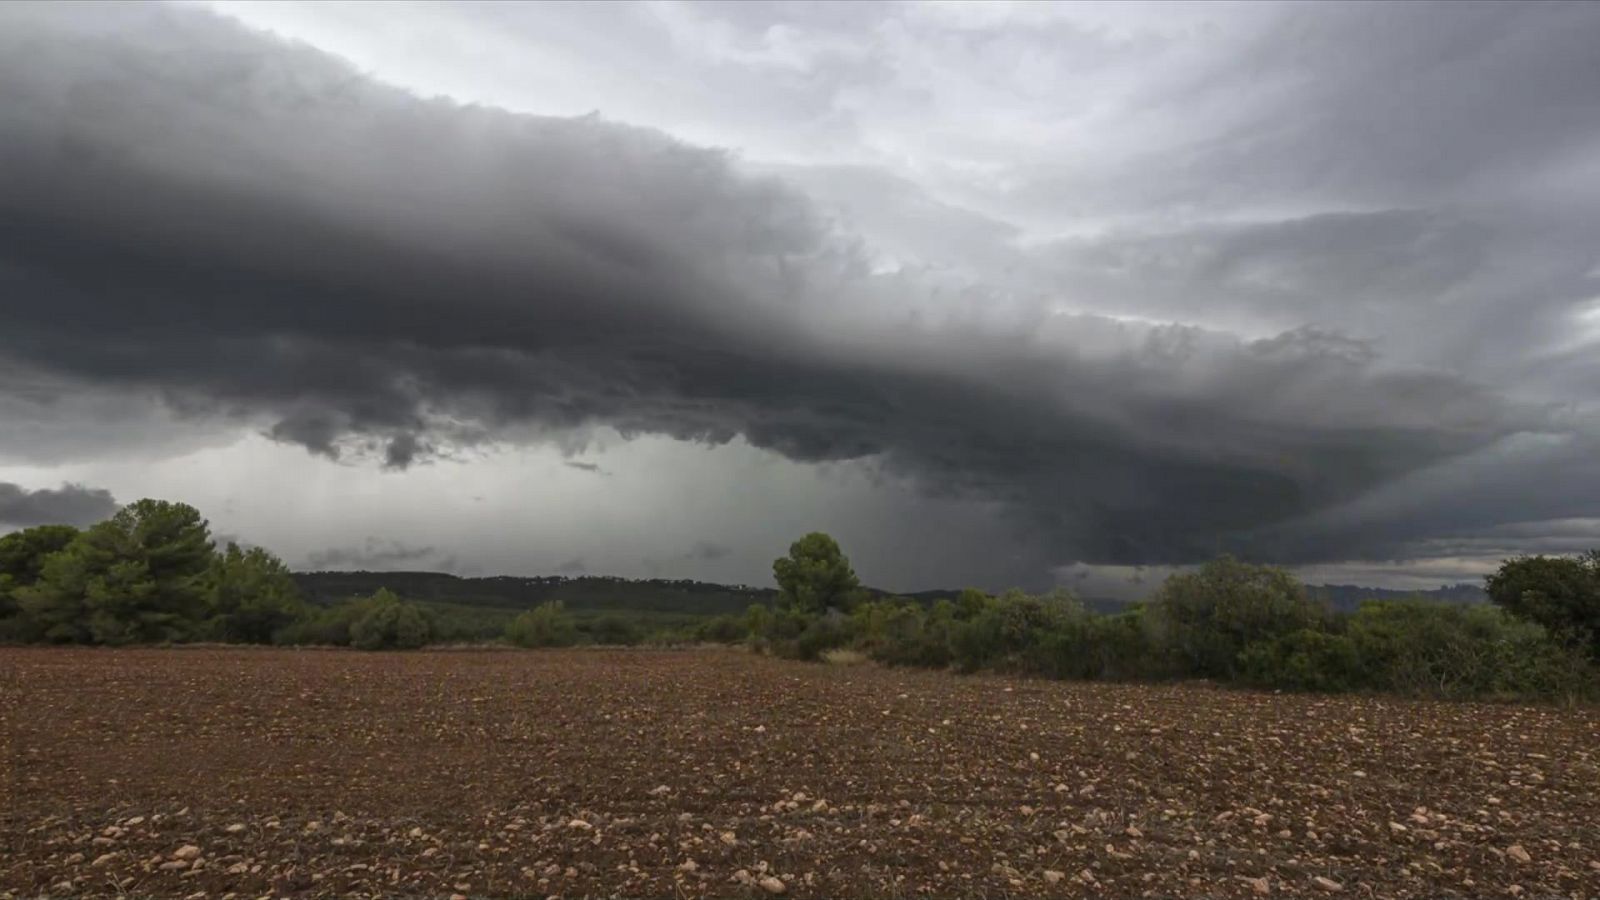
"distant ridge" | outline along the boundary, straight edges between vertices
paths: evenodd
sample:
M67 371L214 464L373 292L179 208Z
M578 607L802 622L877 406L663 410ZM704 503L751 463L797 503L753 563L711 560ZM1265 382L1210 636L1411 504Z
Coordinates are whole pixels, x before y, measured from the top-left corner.
M426 571L320 571L295 573L294 578L309 601L326 605L386 588L406 598L492 608L520 610L557 599L574 611L639 611L703 615L740 613L753 604L770 604L777 598L775 589L702 582L689 579L630 579L613 576L503 576L469 577ZM1362 600L1420 598L1451 603L1477 603L1487 599L1482 587L1459 583L1426 591L1405 591L1349 585L1308 585L1309 594L1342 611L1354 610ZM873 594L902 596L926 604L957 597L959 589L932 590L900 594L868 588ZM1129 604L1110 598L1084 597L1084 605L1099 612L1116 612Z

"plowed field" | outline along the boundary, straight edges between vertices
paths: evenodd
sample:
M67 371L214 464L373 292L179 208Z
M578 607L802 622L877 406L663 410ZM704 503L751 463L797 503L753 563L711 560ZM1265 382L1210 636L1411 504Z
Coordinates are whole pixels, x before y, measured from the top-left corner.
M1106 896L1594 897L1600 894L1600 715L1596 711L1249 693L1204 687L1053 683L777 661L733 651L446 651L390 654L237 649L88 650L0 648L0 839L0 895L301 896Z

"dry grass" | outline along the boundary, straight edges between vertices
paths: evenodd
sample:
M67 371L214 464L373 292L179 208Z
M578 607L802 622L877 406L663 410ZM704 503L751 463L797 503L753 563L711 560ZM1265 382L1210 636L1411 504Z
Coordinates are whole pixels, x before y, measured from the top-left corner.
M839 648L824 652L821 657L823 661L831 665L844 666L855 666L869 663L870 659L865 654L855 650L844 648Z

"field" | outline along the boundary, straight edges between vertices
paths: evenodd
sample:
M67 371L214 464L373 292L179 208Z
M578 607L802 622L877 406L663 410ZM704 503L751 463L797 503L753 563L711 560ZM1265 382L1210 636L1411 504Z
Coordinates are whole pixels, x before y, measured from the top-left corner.
M0 732L6 768L0 794L0 893L203 897L280 895L541 896L1278 896L1298 894L1398 897L1600 896L1600 715L1593 711L1248 693L1203 687L1051 683L770 660L734 651L445 651L399 654L243 649L115 650L3 648L0 653Z

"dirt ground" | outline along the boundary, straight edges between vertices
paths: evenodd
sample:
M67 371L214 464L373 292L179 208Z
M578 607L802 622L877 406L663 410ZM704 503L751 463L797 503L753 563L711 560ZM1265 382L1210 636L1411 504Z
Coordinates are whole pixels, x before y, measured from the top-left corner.
M312 896L1105 896L1600 897L1600 715L1596 711L1265 694L1207 688L1056 683L776 661L729 650L364 653L249 649L91 650L0 648L0 896L66 895L207 897Z

